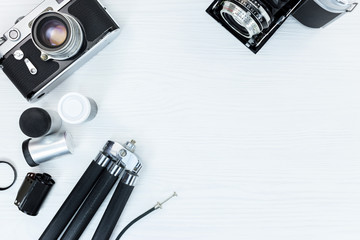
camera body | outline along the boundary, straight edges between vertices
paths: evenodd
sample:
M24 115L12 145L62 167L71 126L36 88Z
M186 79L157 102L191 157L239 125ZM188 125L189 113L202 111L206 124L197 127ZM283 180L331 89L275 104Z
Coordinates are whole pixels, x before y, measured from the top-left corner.
M301 6L292 14L298 21L306 26L313 28L321 28L326 26L338 18L346 13L352 12L359 3L351 1L345 0L304 0Z
M243 43L247 47L256 54L265 44L291 14L300 22L308 27L317 28L323 27L345 13L350 12L357 6L357 3L346 0L215 0L206 11L210 15Z
M37 100L53 89L87 61L101 50L119 34L119 27L103 6L96 0L45 0L27 15L17 20L14 26L6 32L0 39L0 66L8 77L21 93L28 101L33 102Z

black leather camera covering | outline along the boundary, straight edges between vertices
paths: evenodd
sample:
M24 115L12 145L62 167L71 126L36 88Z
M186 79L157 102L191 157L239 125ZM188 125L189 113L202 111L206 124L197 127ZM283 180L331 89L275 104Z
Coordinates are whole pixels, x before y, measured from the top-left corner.
M28 39L20 48L24 53L24 58L28 58L38 70L37 74L35 75L30 74L29 70L25 64L23 59L21 60L16 60L12 54L7 57L2 63L4 72L17 88L25 97L34 90L33 89L40 85L54 73L59 70L59 65L56 61L51 61L45 62L40 59L40 51L36 48L31 39Z
M116 24L100 4L95 0L75 0L63 7L59 12L67 13L78 19L84 31L84 43L79 53L71 59L61 61L51 60L45 62L40 59L40 52L33 43L30 36L20 43L0 61L4 72L25 98L29 99L37 92L63 71L71 64L83 55L87 51L93 47L109 32L119 28ZM36 75L31 75L25 64L23 59L19 61L14 58L13 53L15 50L20 48L24 53L24 58L28 58L38 70Z
M117 25L108 15L105 10L101 7L97 1L93 0L78 0L73 3L68 9L68 13L76 17L82 25L86 34L87 40L91 42L96 40L100 36L107 30Z

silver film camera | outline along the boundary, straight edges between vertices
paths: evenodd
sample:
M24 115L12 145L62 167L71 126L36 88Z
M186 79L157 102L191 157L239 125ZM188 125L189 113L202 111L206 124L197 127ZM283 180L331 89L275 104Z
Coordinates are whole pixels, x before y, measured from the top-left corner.
M353 10L358 4L352 0L215 0L206 11L217 21L220 23L252 51L256 54L290 15L293 15L298 21L307 26L313 28L320 28L325 26L342 15Z
M53 89L88 60L101 50L117 36L119 32L119 27L103 6L96 0L45 0L27 15L18 19L14 25L0 37L0 66L8 77L26 99L31 102L35 101L40 98Z

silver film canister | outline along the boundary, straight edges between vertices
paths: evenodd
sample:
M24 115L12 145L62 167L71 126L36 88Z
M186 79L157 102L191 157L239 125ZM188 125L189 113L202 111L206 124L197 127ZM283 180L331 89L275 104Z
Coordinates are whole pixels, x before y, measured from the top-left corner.
M41 137L53 133L57 132L61 127L62 121L58 113L54 111L45 110L41 108L29 108L23 112L19 120L19 125L22 132L29 137L34 138Z
M29 166L33 167L57 157L67 154L71 154L73 151L73 145L72 138L70 133L65 132L63 133L59 133L47 136L40 138L33 139L29 139L23 142L22 147L24 157Z

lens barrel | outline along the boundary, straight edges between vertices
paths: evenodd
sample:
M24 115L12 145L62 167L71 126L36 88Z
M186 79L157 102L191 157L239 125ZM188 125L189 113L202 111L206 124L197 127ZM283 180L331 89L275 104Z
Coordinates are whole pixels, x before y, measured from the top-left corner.
M251 38L256 35L260 33L265 29L268 28L272 21L272 17L261 3L255 0L230 0L228 1L224 1L220 13L222 18L225 22L229 26L238 33L244 37Z
M67 14L56 12L45 12L38 16L34 21L32 25L32 39L35 45L42 53L42 54L47 56L42 60L53 59L60 60L64 60L68 59L72 57L78 53L82 45L84 37L81 27L77 20L73 17Z

